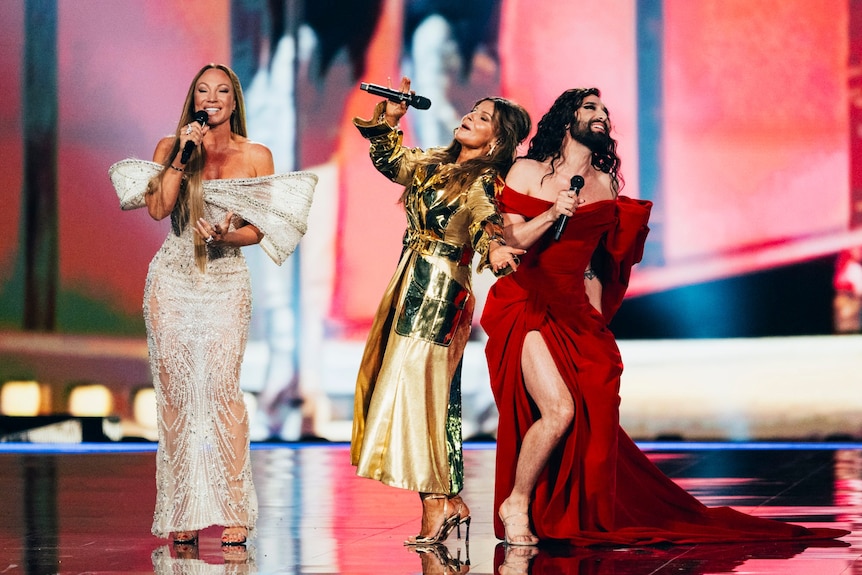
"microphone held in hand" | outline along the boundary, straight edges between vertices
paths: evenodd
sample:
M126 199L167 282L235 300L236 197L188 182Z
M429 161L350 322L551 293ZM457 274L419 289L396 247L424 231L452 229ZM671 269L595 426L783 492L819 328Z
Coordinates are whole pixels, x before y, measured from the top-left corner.
M431 101L427 98L414 94L406 93L374 84L366 83L361 83L359 88L372 94L384 97L389 100L396 103L406 102L410 106L412 106L417 109L425 110L431 107Z
M186 164L190 157L196 146L193 141L189 140L186 143L183 149L180 160L181 164ZM194 114L194 121L198 122L202 126L206 124L208 120L208 115L206 111L200 110Z
M569 191L575 191L576 204L579 193L584 184L584 179L581 175L576 175L571 178ZM555 227L554 240L559 241L564 230L567 224L568 219L568 215L561 215L558 219Z

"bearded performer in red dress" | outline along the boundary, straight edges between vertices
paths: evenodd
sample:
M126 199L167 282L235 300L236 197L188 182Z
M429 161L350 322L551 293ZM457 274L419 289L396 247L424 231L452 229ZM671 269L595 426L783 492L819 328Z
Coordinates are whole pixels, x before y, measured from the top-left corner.
M526 156L514 164L498 199L505 225L505 240L510 246L526 249L517 272L496 282L488 295L481 322L489 337L486 350L493 391L499 413L495 498L495 535L512 545L535 545L541 540L565 540L578 545L630 545L836 538L848 532L834 529L812 529L747 515L727 507L707 508L656 468L619 426L621 357L614 337L607 325L621 304L632 266L641 260L652 203L618 195L621 184L615 141L610 137L610 121L597 89L570 89L561 95L540 122ZM561 220L566 222L557 240Z

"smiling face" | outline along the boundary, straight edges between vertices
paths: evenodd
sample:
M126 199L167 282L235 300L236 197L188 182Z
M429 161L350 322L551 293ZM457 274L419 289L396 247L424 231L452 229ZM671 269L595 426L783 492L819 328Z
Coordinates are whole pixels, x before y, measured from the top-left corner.
M595 144L606 145L609 138L608 112L597 95L587 95L575 113L575 117L570 127L570 135L576 140L590 147Z
M455 140L459 142L464 149L475 150L483 154L488 152L497 136L497 130L494 118L495 110L494 102L487 100L483 100L476 105L472 111L463 117L460 125L455 131Z
M195 111L205 110L209 117L207 122L211 127L229 121L236 107L236 99L233 86L230 78L223 70L216 68L210 68L200 76L194 88L194 105Z

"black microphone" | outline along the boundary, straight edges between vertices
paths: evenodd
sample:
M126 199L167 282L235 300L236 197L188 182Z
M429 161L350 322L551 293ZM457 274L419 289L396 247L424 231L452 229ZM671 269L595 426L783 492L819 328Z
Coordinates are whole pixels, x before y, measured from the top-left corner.
M576 175L571 178L569 191L575 191L576 204L579 193L584 184L584 179L581 175ZM555 241L559 241L568 221L568 216L564 214L559 217L556 224L554 236Z
M405 102L409 105L417 109L424 110L428 109L431 105L431 101L427 98L415 94L405 93L378 85L367 83L361 83L359 88L372 94L384 97L393 102L398 103Z
M185 145L181 155L181 164L186 164L190 158L190 157L196 146L193 140L188 140ZM208 120L208 112L201 110L194 114L194 121L198 122L202 126L206 124Z

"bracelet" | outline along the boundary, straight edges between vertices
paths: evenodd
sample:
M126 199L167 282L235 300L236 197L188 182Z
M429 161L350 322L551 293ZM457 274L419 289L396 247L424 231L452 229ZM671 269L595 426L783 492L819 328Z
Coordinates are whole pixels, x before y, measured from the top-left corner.
M493 234L489 239L489 242L494 241L495 241L501 246L505 246L507 245L505 241L502 237L497 234Z
M172 164L168 164L170 168L179 172L184 172L184 168L180 168L176 167Z

